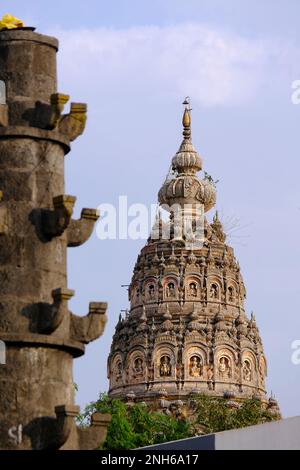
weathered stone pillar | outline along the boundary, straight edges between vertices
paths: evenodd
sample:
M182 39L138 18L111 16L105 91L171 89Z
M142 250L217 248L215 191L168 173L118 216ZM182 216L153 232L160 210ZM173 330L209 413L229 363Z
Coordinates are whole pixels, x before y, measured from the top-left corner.
M63 108L68 100L68 96L57 93L56 74L56 55L58 44L57 39L38 34L32 30L25 28L0 31L0 79L2 94L0 102L0 339L6 343L6 365L0 365L0 449L30 449L89 448L89 442L92 449L105 438L109 416L96 417L86 432L77 429L74 422L78 409L74 404L74 387L72 373L73 358L84 354L84 345L102 335L106 319L106 303L91 302L88 315L79 318L68 311L68 301L75 293L68 288L66 266L67 246L78 246L87 240L98 217L97 210L83 209L80 220L72 220L72 211L76 198L64 194L64 159L70 148L70 142L83 132L86 118L86 105L72 102L70 114L62 115Z

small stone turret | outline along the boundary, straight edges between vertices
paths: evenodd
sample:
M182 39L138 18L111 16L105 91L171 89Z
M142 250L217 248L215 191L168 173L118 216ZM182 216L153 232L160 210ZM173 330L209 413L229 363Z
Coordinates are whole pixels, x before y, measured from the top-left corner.
M87 316L77 316L69 311L68 302L74 293L68 286L66 265L67 247L79 246L88 239L99 216L95 209L83 209L79 220L73 220L72 215L76 197L65 194L64 179L64 160L70 149L70 143L83 132L86 120L86 104L71 103L70 112L63 114L64 107L69 100L68 96L57 92L56 67L57 39L33 32L33 28L19 28L10 30L4 29L0 31L0 302L0 338L6 344L6 365L0 365L0 449L62 449L96 448L105 438L109 415L94 415L90 429L77 429L74 419L80 410L74 404L73 359L84 354L85 345L102 335L106 321L106 303L91 302Z
M180 407L188 403L199 393L239 400L256 396L267 406L265 387L266 361L261 340L254 315L249 320L246 314L244 304L246 293L239 265L232 248L226 244L226 236L217 212L210 224L204 215L216 204L216 188L213 179L206 174L202 180L195 174L202 169L202 161L191 141L191 119L188 101L184 101L183 141L172 162L173 173L167 178L159 192L158 198L161 206L167 205L170 214L169 227L169 238L164 237L164 225L160 219L156 225L155 238L153 232L138 258L129 289L130 313L117 323L108 361L108 376L110 381L109 396L125 398L130 395L132 400L147 402L152 406L165 409ZM202 216L203 235L200 245L183 233L181 237L176 236L174 203L177 207L177 215L190 218L193 226ZM197 205L201 207L200 211L195 210Z

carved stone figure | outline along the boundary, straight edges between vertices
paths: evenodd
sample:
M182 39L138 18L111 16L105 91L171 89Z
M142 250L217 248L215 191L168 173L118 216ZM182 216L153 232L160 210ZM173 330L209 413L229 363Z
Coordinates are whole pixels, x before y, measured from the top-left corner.
M189 366L189 375L192 377L199 377L203 374L201 374L202 370L201 361L200 357L196 356L192 356L190 359Z
M230 361L228 358L223 356L219 360L218 370L219 372L219 377L223 379L227 379L231 376L231 372Z
M180 381L181 380L184 378L184 365L181 363L180 362L177 366L177 377Z
M119 382L122 378L123 370L121 361L119 361L116 366L116 382Z
M218 291L218 286L215 284L211 284L210 289L210 298L213 299L217 299L218 297L219 289Z
M143 375L144 369L143 363L143 359L139 357L135 359L133 366L133 371L135 376L142 375Z
M148 291L149 297L150 299L154 299L155 297L155 287L152 283L151 285L149 285Z
M162 356L160 360L160 376L162 377L166 377L171 376L171 362L169 357L167 356Z
M234 288L230 286L228 289L228 301L230 302L234 302L235 298L235 293Z
M175 297L175 287L174 283L170 282L171 283L168 283L166 291L166 296L169 298Z
M243 379L246 381L251 381L252 377L251 365L249 361L245 360L243 366Z
M198 296L198 292L197 285L195 282L193 282L189 284L189 296L197 298L196 297Z

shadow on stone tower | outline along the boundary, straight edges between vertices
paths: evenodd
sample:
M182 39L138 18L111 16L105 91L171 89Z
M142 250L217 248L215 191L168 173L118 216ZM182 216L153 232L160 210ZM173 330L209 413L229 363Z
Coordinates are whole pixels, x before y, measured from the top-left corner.
M69 114L62 114L69 97L57 92L56 66L57 40L34 32L34 28L22 28L0 31L0 279L0 338L6 345L6 365L0 365L0 449L94 449L105 439L109 415L94 414L90 428L78 429L74 420L80 409L74 404L74 386L72 374L73 359L84 354L85 345L99 337L103 332L106 321L106 303L91 302L87 316L76 316L68 310L68 300L75 294L67 285L66 258L67 248L81 245L88 239L99 216L95 209L83 209L79 220L71 219L76 197L64 194L64 157L70 150L70 142L76 139L84 130L86 119L86 104L71 103Z

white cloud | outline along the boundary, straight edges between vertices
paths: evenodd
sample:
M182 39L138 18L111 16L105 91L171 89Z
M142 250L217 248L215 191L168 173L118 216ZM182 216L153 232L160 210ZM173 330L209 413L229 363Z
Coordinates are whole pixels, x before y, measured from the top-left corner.
M234 105L250 101L272 78L270 74L289 53L289 47L279 42L281 41L244 38L236 34L217 30L198 24L181 24L174 26L163 27L151 26L142 26L123 30L102 28L71 31L58 30L53 33L60 39L61 48L59 59L62 82L66 78L75 77L77 81L93 87L98 84L107 91L119 89L136 93L148 93L171 94L177 97L190 94L196 102L203 106ZM273 73L278 76L278 71Z

